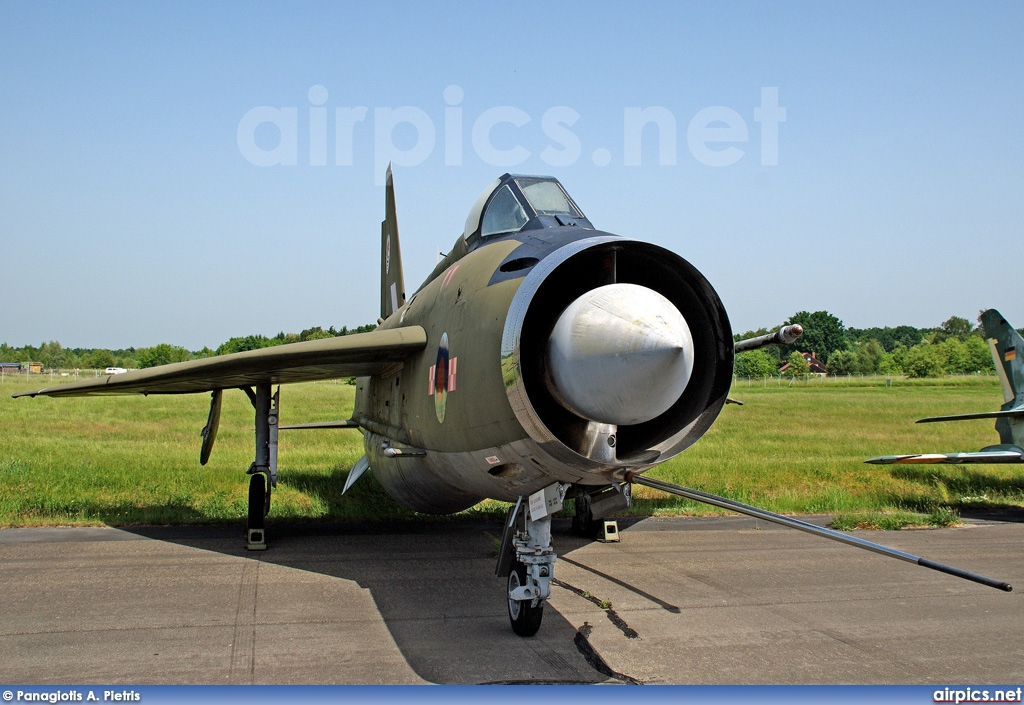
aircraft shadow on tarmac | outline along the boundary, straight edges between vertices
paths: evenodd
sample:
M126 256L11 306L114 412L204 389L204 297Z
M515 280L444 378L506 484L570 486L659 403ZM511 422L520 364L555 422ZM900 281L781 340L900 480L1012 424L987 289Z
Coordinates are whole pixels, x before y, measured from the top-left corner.
M548 604L539 635L524 639L511 633L504 599L505 579L494 576L496 546L501 534L501 522L428 519L424 521L328 524L268 522L268 551L246 552L241 526L131 527L123 529L144 537L353 581L370 592L381 617L405 660L420 677L433 683L568 683L635 682L630 676L613 672L587 642L586 626L581 631ZM553 537L562 559L573 563L571 552L591 542L572 535L568 519L554 521ZM672 612L678 609L613 576L603 576L656 602ZM570 594L574 586L561 584L566 604L577 599Z
M948 466L940 471L930 465L896 465L891 471L892 477L930 488L940 484L951 497L970 498L970 504L957 507L958 514L967 519L1024 523L1024 507L999 504L988 500L988 496L1024 495L1024 476L1015 471L1013 477L994 477L991 472L975 469L969 466ZM922 499L919 505L909 504L905 496L893 497L893 502L911 509L927 513L935 510L934 499Z
M497 520L424 518L407 521L324 523L286 523L270 520L268 526L269 548L266 552L246 552L242 526L133 527L126 530L144 537L351 581L369 592L380 616L408 665L423 679L437 683L572 683L635 682L629 675L613 672L591 646L586 618L601 613L586 604L596 600L570 584L556 582L556 600L546 608L540 634L526 639L513 635L506 615L505 580L493 575L502 524ZM977 503L958 509L964 518L1024 523L1024 509L985 502L985 496L1019 493L1023 489L1019 480L1000 478L968 468L959 468L941 477L951 495L977 497ZM680 609L616 576L602 573L573 558L573 552L591 543L572 534L568 518L553 521L554 542L561 561L615 583L672 614ZM933 469L901 466L893 469L894 476L925 486L938 482ZM302 489L320 496L334 516L343 515L342 499L334 490L335 481L322 486L307 486ZM372 480L352 489L356 495L378 492ZM287 480L292 487L303 482L293 472ZM619 519L621 530L641 519ZM598 619L616 620L610 610ZM555 606L567 614L575 614L573 625ZM628 638L629 626L617 625ZM316 603L308 605L311 612L321 609Z

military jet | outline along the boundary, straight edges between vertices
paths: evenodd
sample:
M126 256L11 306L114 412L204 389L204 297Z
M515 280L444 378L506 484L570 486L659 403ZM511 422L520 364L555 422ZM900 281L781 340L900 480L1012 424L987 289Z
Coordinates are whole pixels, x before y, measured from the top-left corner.
M538 632L557 557L551 543L551 516L572 498L580 530L592 530L596 521L629 505L634 482L810 532L1007 590L1008 585L731 500L644 477L642 473L687 449L709 429L727 400L735 352L794 341L803 331L796 325L734 345L728 316L714 288L692 264L663 247L597 230L555 178L505 174L490 185L471 208L462 233L420 288L407 297L399 243L393 176L389 166L385 186L385 215L381 232L381 314L376 331L168 365L28 392L27 396L212 393L199 461L208 461L217 433L223 390L242 389L255 407L255 458L250 468L247 546L255 550L266 548L264 521L277 478L277 441L281 383L358 376L353 414L348 419L286 428L350 428L362 431L366 453L348 473L346 489L370 468L390 497L415 511L436 514L458 512L486 498L510 502L496 573L508 580L508 613L514 632L525 637Z
M882 456L870 459L864 462L875 464L977 464L1024 463L1024 359L1024 340L996 309L989 309L981 314L981 321L993 358L994 365L1001 382L1004 402L999 411L922 418L916 423L928 423L975 419L996 418L995 428L1000 437L1000 444L986 447L977 452L969 452L945 454L917 454Z

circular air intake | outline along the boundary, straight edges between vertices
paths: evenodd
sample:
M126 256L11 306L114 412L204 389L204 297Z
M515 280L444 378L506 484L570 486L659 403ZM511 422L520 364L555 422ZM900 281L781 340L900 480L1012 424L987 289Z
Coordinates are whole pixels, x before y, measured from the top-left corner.
M733 357L731 330L726 312L712 286L696 268L666 248L604 234L570 243L544 258L524 279L510 307L503 336L503 369L510 402L523 426L533 439L569 459L579 459L581 446L595 423L617 425L615 466L632 467L663 461L690 446L711 426L725 402L731 381Z

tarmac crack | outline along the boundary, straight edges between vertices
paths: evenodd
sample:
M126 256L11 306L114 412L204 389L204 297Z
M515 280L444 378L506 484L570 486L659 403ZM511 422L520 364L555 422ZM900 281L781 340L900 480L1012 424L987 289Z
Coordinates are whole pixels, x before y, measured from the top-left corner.
M233 683L246 682L253 683L255 675L256 631L256 616L260 560L254 558L243 565L239 588L235 617L234 631L232 640L229 673L229 681Z
M206 630L220 630L225 628L226 624L214 623L181 622L152 625L138 625L111 627L23 630L0 633L0 638L26 636L38 636L68 634L89 634L146 632L185 629ZM318 619L313 618L300 620L278 620L257 622L253 626L268 627L274 627L300 625L326 625L351 623L351 620L339 619ZM368 622L373 620L364 620Z
M560 556L559 560L591 573L592 574L616 584L658 605L668 611L677 614L680 612L680 608L665 601L622 580L577 561L571 559L565 556Z
M851 639L832 629L824 629L818 628L817 632L833 640L843 644L865 655L874 657L878 654L870 649L864 647ZM898 656L894 657L898 660Z
M626 621L612 608L610 602L597 598L587 591L581 589L559 580L553 579L552 584L564 588L585 599L597 606L604 611L609 620L629 639L635 639L639 638L638 633L628 625Z
M592 629L588 622L584 622L584 624L576 633L573 641L577 649L590 666L603 675L621 682L634 685L643 685L644 682L613 670L607 664L590 642L588 637Z

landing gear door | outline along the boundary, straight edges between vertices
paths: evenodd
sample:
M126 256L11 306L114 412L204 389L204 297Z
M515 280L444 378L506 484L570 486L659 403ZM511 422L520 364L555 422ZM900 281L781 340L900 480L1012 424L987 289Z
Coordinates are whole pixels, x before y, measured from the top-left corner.
M495 572L496 577L508 577L515 557L515 548L513 540L516 530L516 525L523 507L523 500L521 496L514 505L510 507L505 519L501 544L498 555L498 560Z

